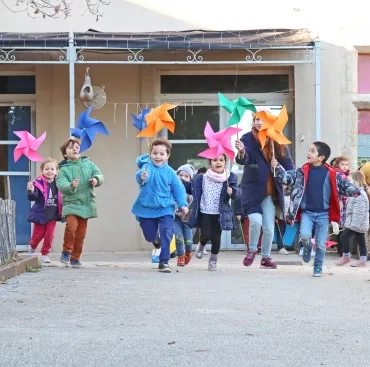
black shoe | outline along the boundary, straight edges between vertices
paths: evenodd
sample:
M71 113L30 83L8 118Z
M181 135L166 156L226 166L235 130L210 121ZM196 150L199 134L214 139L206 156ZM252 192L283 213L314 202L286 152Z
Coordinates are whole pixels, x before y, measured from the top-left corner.
M171 270L170 266L166 263L160 262L158 267L158 271L164 273L171 273L172 270Z
M161 246L159 237L154 241L152 242L154 247L157 249L160 249Z
M170 256L171 259L176 257L177 255L176 251L175 251L171 253Z

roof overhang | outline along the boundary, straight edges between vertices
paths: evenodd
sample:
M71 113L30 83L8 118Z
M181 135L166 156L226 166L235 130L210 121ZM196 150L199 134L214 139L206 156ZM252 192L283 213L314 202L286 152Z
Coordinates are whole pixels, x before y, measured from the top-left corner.
M162 61L155 58L151 60L144 59L143 55L138 53L145 52L150 53L159 52L169 55L187 53L186 62L207 62L204 57L199 55L200 52L210 53L230 51L247 51L247 56L239 63L256 62L264 63L260 53L257 57L257 52L272 50L302 50L306 51L314 49L316 38L306 29L264 29L260 30L212 31L193 30L174 32L124 33L103 33L91 30L84 33L44 33L40 34L28 33L0 33L0 63L22 63L20 59L16 57L17 53L31 52L44 53L59 52L60 56L53 60L23 60L23 63L66 63L71 61L75 63L104 63L104 59L86 61L82 53L87 51L96 52L102 51L109 52L120 51L124 56L125 52L127 61L123 60L111 63L181 63L181 60L167 59ZM72 61L70 52L71 48L76 51L76 56ZM232 60L217 60L217 62L232 63ZM300 62L309 62L306 56ZM266 63L271 63L275 60L267 60ZM296 60L285 60L292 63Z

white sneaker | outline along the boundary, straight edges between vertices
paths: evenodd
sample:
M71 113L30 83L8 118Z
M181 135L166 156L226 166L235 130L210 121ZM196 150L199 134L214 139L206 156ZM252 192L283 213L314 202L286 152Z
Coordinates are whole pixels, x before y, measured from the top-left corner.
M279 250L278 254L281 255L288 255L291 253L288 251L284 248L283 248Z
M311 258L315 257L315 253L316 254L315 250L311 250Z
M32 254L36 252L36 250L31 247L29 247L28 253Z
M208 255L208 253L206 249L207 248L204 248L203 253L203 255Z
M299 252L299 256L302 257L303 256L304 248L305 247L301 247Z
M51 263L51 260L47 257L49 256L44 256L43 254L42 258L42 262L45 263Z

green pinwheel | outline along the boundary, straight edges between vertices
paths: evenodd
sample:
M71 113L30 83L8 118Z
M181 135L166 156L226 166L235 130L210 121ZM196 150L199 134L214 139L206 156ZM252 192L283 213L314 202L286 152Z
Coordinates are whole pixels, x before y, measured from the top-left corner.
M218 93L219 99L219 104L227 111L231 114L231 116L226 126L229 127L239 123L242 117L246 110L249 110L253 112L257 112L255 105L249 100L243 97L239 97L238 99L232 100L227 99L222 93Z

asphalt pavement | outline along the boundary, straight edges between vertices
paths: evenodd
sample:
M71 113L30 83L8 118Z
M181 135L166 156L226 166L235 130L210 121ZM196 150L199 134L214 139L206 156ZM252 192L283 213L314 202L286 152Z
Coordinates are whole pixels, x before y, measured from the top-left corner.
M275 270L259 269L257 262L251 269L242 266L243 253L220 253L218 272L207 272L207 257L201 260L193 259L189 266L177 270L175 265L171 274L158 273L155 265L150 264L150 253L112 254L88 254L83 257L84 267L80 269L65 268L58 263L58 254L53 255L53 264L35 273L26 273L0 286L0 366L15 367L53 366L110 367L139 367L182 366L206 367L245 366L267 367L370 366L370 321L367 317L370 309L370 269L336 268L333 264L334 257L328 257L323 278L312 278L312 265L284 265ZM280 262L299 263L300 258L295 255L273 257Z

